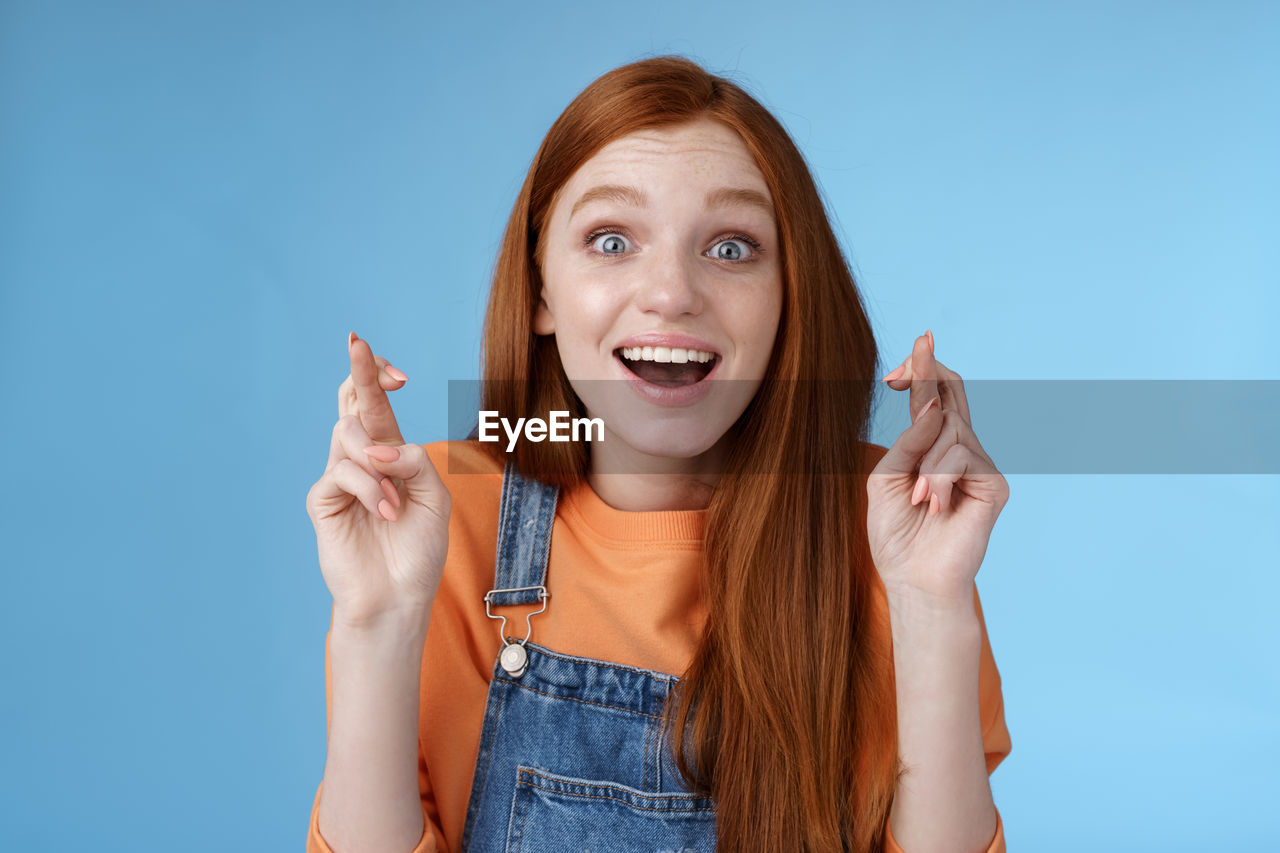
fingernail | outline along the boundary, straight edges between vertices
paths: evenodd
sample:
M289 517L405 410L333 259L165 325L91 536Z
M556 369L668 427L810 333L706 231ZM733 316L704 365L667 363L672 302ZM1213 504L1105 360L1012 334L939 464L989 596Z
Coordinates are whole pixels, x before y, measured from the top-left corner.
M356 340L358 339L355 332L351 331L349 334L348 345L350 351L353 346Z
M408 381L409 377L398 369L387 363L384 368L388 374L394 379L404 382Z
M926 335L928 339L931 355L934 351L934 339L931 330L926 330Z
M933 516L937 514L940 510L940 500L935 492L930 499L928 515Z
M384 499L379 501L378 508L380 514L387 520L393 522L397 520L397 516L394 510L386 499Z
M373 445L362 448L366 454L376 460L386 463L394 462L398 460L400 454L398 449L394 447L383 445Z
M911 505L914 506L922 500L927 490L927 480L922 473L918 477L911 496Z
M395 508L399 508L401 502L396 488L390 477L385 477L380 480L380 485L387 498Z
M905 372L905 362L891 371L883 377L881 381L889 381L897 378Z
M935 396L922 408L917 413L913 420L913 424L919 422L934 405L934 404L939 402L939 397Z

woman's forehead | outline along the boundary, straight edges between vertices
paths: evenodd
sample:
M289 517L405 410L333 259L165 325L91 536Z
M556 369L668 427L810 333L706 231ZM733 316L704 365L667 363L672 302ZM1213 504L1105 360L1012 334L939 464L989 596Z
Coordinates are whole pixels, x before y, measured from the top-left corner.
M705 119L695 122L640 130L613 141L582 164L557 195L557 206L568 205L562 214L568 217L591 202L606 201L633 207L646 207L651 194L697 188L707 192L708 201L743 203L760 207L772 217L773 206L766 182L752 155L736 131L721 123Z
M597 177L598 173L619 170L672 170L696 173L713 173L719 176L726 176L731 173L744 178L755 177L763 188L764 178L740 134L723 123L708 118L680 124L641 129L612 141L582 164L570 181L574 183Z

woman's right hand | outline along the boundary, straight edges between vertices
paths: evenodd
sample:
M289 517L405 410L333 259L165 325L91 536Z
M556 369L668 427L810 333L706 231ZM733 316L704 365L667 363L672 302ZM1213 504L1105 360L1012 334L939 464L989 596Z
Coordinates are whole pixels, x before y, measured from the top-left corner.
M339 388L339 418L333 430L328 462L323 475L309 490L305 506L316 531L321 571L334 600L334 619L354 627L371 627L396 615L426 616L437 592L448 548L449 493L421 445L404 443L386 392L401 387L407 377L372 352L368 344L351 333L349 341L351 372Z

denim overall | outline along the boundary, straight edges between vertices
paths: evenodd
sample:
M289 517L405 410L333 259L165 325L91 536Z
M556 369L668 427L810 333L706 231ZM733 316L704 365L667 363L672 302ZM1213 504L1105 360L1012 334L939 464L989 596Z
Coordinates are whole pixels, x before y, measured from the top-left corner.
M547 608L545 577L558 490L523 476L508 462L503 477L494 589L485 596L486 614L502 621L499 631L503 645L494 664L462 839L462 851L521 853L714 853L715 814L712 800L690 794L680 779L662 732L661 715L665 699L678 678L668 674L560 653L529 641L532 617ZM506 619L491 609L542 601L542 609L528 614L524 641L505 636Z

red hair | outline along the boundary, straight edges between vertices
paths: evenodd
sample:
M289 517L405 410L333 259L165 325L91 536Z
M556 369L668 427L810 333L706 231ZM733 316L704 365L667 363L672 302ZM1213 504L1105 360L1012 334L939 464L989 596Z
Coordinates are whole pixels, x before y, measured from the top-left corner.
M710 117L739 133L767 182L777 213L783 285L780 325L763 383L735 426L725 469L707 508L704 589L709 612L701 642L666 711L675 758L688 787L716 800L718 849L736 851L879 851L899 774L893 665L879 579L866 543L866 478L850 474L871 470L867 432L877 359L874 337L853 278L803 156L775 117L739 86L682 57L666 56L631 63L602 75L573 100L551 127L537 153L513 209L498 257L484 326L482 408L511 417L548 417L551 410L586 415L565 374L552 336L536 336L532 321L541 290L542 235L560 190L583 163L610 142L638 130ZM497 444L480 445L543 481L571 490L587 476L589 457L585 443L521 442L509 455Z

